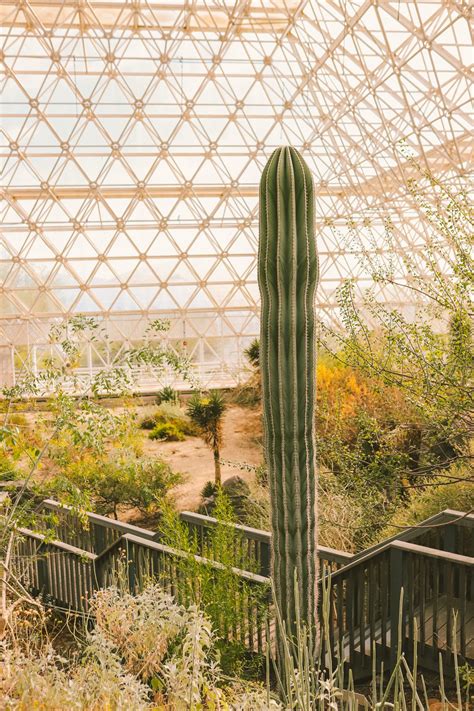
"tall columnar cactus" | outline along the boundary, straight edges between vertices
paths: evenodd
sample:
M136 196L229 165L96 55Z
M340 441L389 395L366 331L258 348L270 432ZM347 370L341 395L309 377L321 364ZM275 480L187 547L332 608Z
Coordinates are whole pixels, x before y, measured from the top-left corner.
M277 603L290 636L295 637L297 615L309 627L314 641L317 593L316 538L316 483L314 435L315 375L314 299L318 278L318 264L314 232L313 181L308 168L300 154L292 147L281 147L273 153L263 172L260 184L260 233L258 271L261 305L260 366L261 364L266 457L270 484L272 531L272 571Z

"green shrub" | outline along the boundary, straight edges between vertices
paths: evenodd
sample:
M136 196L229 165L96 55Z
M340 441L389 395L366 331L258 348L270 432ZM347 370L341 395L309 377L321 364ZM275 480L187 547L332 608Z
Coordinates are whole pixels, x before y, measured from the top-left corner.
M119 508L137 508L144 516L156 514L160 509L170 490L182 481L181 474L174 472L166 462L156 457L111 456L103 460L90 456L85 457L79 462L74 462L58 477L48 484L49 491L67 499L78 491L90 500L96 511L105 515L112 514L117 518Z
M182 441L188 436L198 436L198 429L190 420L179 407L171 403L167 402L162 404L153 414L145 416L140 422L140 428L146 430L151 431L150 438L155 440Z
M153 440L177 441L181 441L185 440L185 436L181 429L175 424L169 421L167 422L159 422L150 433L149 438Z
M229 524L235 522L231 503L221 488L217 493L213 514L217 520L218 524L208 530L203 540L199 541L189 528L169 506L165 507L160 522L161 542L188 553L201 555L205 558L219 561L222 565L222 570L216 571L190 557L179 559L180 574L176 576L176 585L180 586L180 594L199 606L209 617L215 629L232 629L239 626L241 612L234 602L241 596L248 599L250 608L252 602L263 607L267 604L268 590L262 586L251 586L237 576L234 571L236 567L252 572L257 571L257 563L249 557L240 532ZM236 654L231 654L228 660L228 668L237 664Z
M202 499L207 499L215 495L217 491L217 489L215 483L211 481L207 481L202 490L200 495Z
M175 405L179 405L179 393L170 386L165 386L158 394L156 400L156 404L160 405L164 403L170 403Z
M139 425L140 429L147 430L152 430L155 428L156 424L156 418L155 414L150 416L145 416L139 423Z

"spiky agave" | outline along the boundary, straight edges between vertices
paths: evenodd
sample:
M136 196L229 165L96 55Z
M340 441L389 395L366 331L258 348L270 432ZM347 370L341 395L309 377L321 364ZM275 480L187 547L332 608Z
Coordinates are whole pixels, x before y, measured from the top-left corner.
M315 636L317 593L316 537L316 480L314 428L316 361L314 328L315 324L314 298L318 279L318 264L314 232L314 206L313 183L309 169L300 154L292 147L280 147L273 153L263 172L260 184L260 234L258 264L258 276L261 299L260 363L261 367L266 457L270 484L272 531L272 573L277 604L290 637L296 637L297 618L307 626L313 640Z

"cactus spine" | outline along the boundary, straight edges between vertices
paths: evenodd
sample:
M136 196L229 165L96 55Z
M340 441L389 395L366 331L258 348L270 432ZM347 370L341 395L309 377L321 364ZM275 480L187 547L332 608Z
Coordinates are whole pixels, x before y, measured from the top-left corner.
M314 202L312 177L302 157L292 147L280 147L273 153L263 172L260 184L260 236L258 262L258 276L261 299L260 361L261 365L266 458L269 474L272 527L272 571L276 600L290 637L295 637L297 617L307 625L314 641L315 635L317 592L316 539L316 479L314 433L315 379L314 297L318 279L318 265L314 233Z

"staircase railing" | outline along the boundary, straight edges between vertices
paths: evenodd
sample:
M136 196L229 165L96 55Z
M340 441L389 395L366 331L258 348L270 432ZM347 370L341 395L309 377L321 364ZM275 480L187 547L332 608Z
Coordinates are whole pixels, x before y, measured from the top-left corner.
M452 667L454 650L470 663L474 662L474 565L473 546L474 516L447 510L361 553L354 555L323 547L319 548L320 562L325 574L321 576L322 583L329 584L328 652L344 660L358 677L371 674L374 658L387 667L394 663L398 645L409 658L416 644L420 666L437 668L440 653L446 668ZM25 584L35 592L41 592L55 604L87 613L90 598L96 590L116 581L120 571L125 577L127 589L135 593L150 579L157 577L162 585L182 602L187 603L194 583L192 573L179 563L186 557L218 575L223 568L209 532L219 523L215 519L184 511L180 516L196 538L200 555L190 555L159 542L159 533L90 513L86 514L86 526L76 518L74 511L48 499L43 507L57 515L57 532L63 540L51 541L47 536L25 529L20 530L16 549L17 568ZM240 568L233 571L242 585L235 592L235 608L242 611L240 624L223 633L246 644L252 649L262 649L266 638L266 614L246 596L245 589L263 586L268 594L269 578L270 536L267 532L229 523L236 530L235 551ZM253 561L254 573L245 570L245 561Z
M474 659L474 558L434 549L403 541L388 542L351 562L331 575L329 585L329 643L327 652L347 663L355 676L370 675L374 665L384 662L385 668L393 666L399 648L408 658L412 657L416 645L420 667L439 669L439 655L443 656L444 668L452 668L454 661L454 651L471 663Z
M446 509L414 525L401 529L395 534L355 554L352 559L356 560L383 547L388 543L396 541L412 542L430 548L454 552L463 555L474 556L474 515L450 509Z
M236 560L243 561L248 560L257 562L257 568L260 574L266 576L270 576L270 562L271 534L266 531L237 524L225 524L230 526L236 531L235 544ZM201 550L211 551L212 557L216 557L217 551L212 550L212 537L208 534L220 523L215 518L183 510L180 515L181 520L186 523L190 531L195 535ZM318 552L321 575L324 569L336 570L349 562L354 556L350 553L319 545Z
M71 507L60 503L52 499L45 499L39 508L40 511L50 512L54 514L55 518L53 526L55 538L82 549L99 554L125 534L132 534L137 535L147 540L156 540L158 536L157 532L113 519L92 512L78 513Z
M89 601L93 594L99 587L94 564L97 558L96 554L58 540L51 540L46 536L26 528L19 528L15 540L14 563L16 576L21 580L22 584L34 594L43 594L46 600L52 602L57 606L67 609L86 612L89 606Z
M43 509L54 513L57 519L54 526L56 536L61 540L83 549L99 553L125 534L129 533L149 540L160 541L160 532L131 525L90 512L86 512L85 516L78 516L72 508L51 499L46 499L42 504ZM252 570L265 577L270 576L270 554L271 536L269 532L249 527L239 524L218 522L215 518L187 511L179 513L181 521L185 523L197 543L199 554L211 559L219 560L219 552L213 544L211 533L218 525L229 526L236 534L233 538L233 559L239 562L241 568ZM353 559L353 554L320 545L318 549L321 572L325 566L334 571Z
M15 540L14 560L15 570L23 585L55 606L83 613L90 612L90 600L96 591L115 584L134 594L144 588L148 582L155 580L180 603L189 604L193 598L192 593L200 582L194 574L196 567L187 567L183 562L205 567L211 574L210 580L217 584L218 576L227 570L222 563L187 553L131 533L123 534L98 554L84 550L58 540L50 540L44 535L21 527ZM269 608L270 579L263 576L231 567L233 584L225 593L234 596L235 609L240 612L229 627L223 615L219 627L219 633L231 639L242 642L251 650L263 651L267 636L267 620Z

